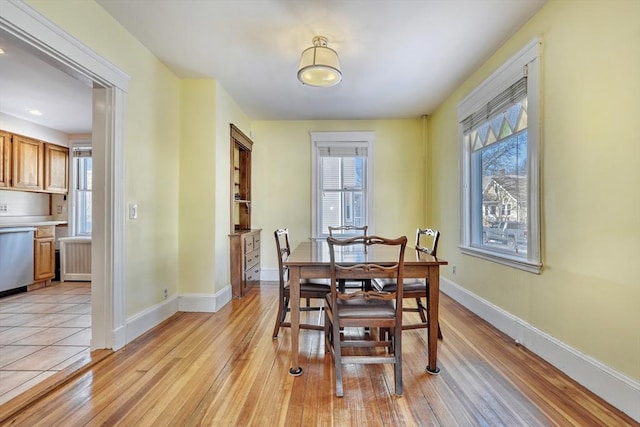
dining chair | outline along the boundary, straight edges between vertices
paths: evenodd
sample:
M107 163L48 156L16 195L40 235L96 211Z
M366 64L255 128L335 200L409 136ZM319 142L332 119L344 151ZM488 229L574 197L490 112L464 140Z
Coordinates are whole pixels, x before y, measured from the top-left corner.
M402 329L407 330L428 327L428 297L429 291L427 279L415 278L408 278L403 280L403 297L407 299L415 299L416 307L404 305L403 308L404 312L418 312L421 321L418 323L404 323ZM435 257L437 253L437 249L440 233L438 230L426 228L424 229L418 228L416 232L416 238L415 247L416 251L426 253ZM377 290L391 292L395 291L398 282L393 279L376 279L371 283ZM438 324L438 339L443 338L439 322ZM405 316L405 321L409 318ZM425 301L423 304L423 297Z
M403 393L402 377L401 338L403 287L398 287L394 292L381 292L376 289L362 290L351 292L341 292L337 282L341 279L358 280L380 278L392 279L401 282L404 276L404 254L407 241L406 237L391 239L375 236L358 236L348 239L328 238L330 258L331 290L325 299L325 351L332 354L335 367L335 376L336 396L340 397L344 395L342 366L346 364L373 364L385 363L394 364L394 373L395 393L399 396ZM360 256L348 249L358 245L367 247L380 246L388 246L395 249L393 257L378 264L374 261L367 262L365 252L360 251ZM346 334L345 328L379 328L378 333L371 332L360 338ZM390 331L382 335L381 330ZM381 351L378 347L383 347L387 351ZM357 348L356 353L349 348ZM361 348L368 348L364 353Z
M357 236L366 236L368 231L368 226L366 225L360 226L345 225L341 226L328 226L329 237L345 239ZM350 281L340 280L339 285L343 291L346 289L356 289L363 290L371 287L371 281Z
M281 327L291 327L290 321L286 321L287 315L290 311L289 303L290 297L289 269L283 264L291 252L288 228L274 230L274 234L276 245L276 252L278 256L279 284L279 293L278 310L272 338L276 339L279 331ZM300 307L300 311L319 311L323 309L323 305L315 306L311 306L310 299L318 299L323 300L326 295L330 293L330 281L326 279L302 279L300 282L300 299L306 299L306 306ZM314 324L300 323L300 329L324 330L323 326L319 324Z

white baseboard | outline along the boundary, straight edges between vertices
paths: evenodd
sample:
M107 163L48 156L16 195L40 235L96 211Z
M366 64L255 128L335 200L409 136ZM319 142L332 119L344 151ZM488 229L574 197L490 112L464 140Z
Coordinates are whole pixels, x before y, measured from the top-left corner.
M180 295L178 305L178 310L186 312L217 312L232 299L232 295L231 286L229 285L214 294L184 294Z
M174 296L139 313L127 319L126 324L125 339L127 344L154 327L174 314L178 311L178 297Z
M190 312L216 312L232 299L231 286L227 286L215 294L188 294L172 297L131 317L126 320L126 326L118 329L114 331L114 349L119 349L133 340L159 324L174 314L179 311Z
M260 280L263 281L279 281L279 276L278 269L276 268L272 268L270 269L261 269L260 274Z
M541 331L524 321L472 293L444 277L440 277L441 291L446 294L529 350L536 354L563 372L571 378L626 414L640 423L640 383L629 378L598 361L582 353L551 336Z

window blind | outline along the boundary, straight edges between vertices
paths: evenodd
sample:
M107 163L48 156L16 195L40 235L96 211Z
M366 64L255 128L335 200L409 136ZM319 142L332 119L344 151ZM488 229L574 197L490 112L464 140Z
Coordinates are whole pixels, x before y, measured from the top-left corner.
M91 157L92 155L92 147L78 146L77 147L73 147L73 157Z
M324 147L318 147L318 152L319 156L324 157L367 157L368 153L367 147L351 146L326 146Z
M462 120L463 131L465 134L505 110L511 105L526 97L527 93L527 76L520 79L490 100L487 104L483 106L478 110Z

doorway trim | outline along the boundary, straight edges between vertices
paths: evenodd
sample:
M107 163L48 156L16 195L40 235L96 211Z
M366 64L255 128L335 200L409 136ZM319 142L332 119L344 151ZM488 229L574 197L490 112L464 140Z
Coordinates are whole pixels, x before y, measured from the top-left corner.
M94 193L92 209L92 327L91 350L102 349L119 349L126 344L125 317L124 274L124 182L123 140L125 94L128 88L130 77L125 73L57 26L35 10L20 0L4 0L0 12L0 29L22 41L34 55L84 82L93 88L93 118L92 141L94 153Z

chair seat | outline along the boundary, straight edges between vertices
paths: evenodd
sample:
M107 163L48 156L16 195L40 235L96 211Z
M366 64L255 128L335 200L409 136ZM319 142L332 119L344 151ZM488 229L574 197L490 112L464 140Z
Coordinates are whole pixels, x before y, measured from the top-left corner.
M388 300L374 300L352 299L350 300L337 300L338 306L339 306L337 312L340 318L348 318L352 317L356 318L360 317L377 318L394 318L396 314L395 309L394 301ZM330 303L331 295L327 295L326 300L328 305Z
M403 289L404 292L420 292L418 291L426 292L427 283L425 279L410 278L403 281L404 284ZM379 291L383 291L394 292L397 287L395 279L374 279L373 284Z
M325 293L330 291L330 285L327 285L319 283L310 283L300 282L300 293L303 294L307 292L321 292ZM284 289L286 291L290 291L290 285L287 284Z
M301 279L300 282L302 284L320 285L324 285L329 288L330 288L331 280L329 279L321 279L315 278L313 279Z

